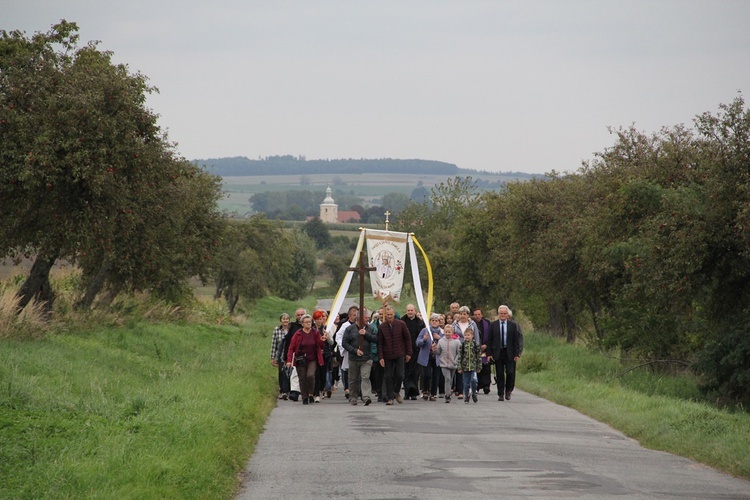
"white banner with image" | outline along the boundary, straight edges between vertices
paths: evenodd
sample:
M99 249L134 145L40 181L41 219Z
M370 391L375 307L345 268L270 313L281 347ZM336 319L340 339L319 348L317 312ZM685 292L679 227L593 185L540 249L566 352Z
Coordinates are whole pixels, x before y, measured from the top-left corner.
M369 266L377 268L370 272L373 296L382 300L391 300L397 303L400 301L403 284L404 272L408 234L406 233L366 229L366 240Z

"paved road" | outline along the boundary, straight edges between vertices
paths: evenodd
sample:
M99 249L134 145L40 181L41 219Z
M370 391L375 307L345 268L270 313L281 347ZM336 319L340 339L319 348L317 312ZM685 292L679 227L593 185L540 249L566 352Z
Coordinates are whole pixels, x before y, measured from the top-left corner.
M478 403L410 401L390 407L378 402L366 407L349 405L339 390L333 398L311 406L282 400L273 411L247 469L239 499L355 498L362 499L581 498L655 498L750 499L750 483L680 457L642 448L636 441L575 411L517 390L511 401L499 402L494 395L480 395Z

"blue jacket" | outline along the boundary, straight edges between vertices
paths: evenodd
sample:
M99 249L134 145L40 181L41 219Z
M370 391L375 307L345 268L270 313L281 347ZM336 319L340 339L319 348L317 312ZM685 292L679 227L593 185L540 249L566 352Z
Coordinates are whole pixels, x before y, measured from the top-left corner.
M441 328L436 339L434 335L431 335L428 326L420 332L416 340L416 344L419 349L417 363L422 366L428 366L431 350L431 346L444 336ZM428 336L428 340L424 339L426 333Z

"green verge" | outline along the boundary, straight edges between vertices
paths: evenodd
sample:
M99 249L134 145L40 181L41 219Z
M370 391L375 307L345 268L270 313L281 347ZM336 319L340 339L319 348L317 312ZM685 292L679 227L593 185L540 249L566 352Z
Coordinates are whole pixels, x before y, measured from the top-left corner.
M645 447L684 456L743 478L750 479L750 416L747 412L720 409L701 401L696 380L683 376L665 376L642 368L625 373L626 369L620 362L578 345L570 345L547 335L532 333L525 335L525 350L518 367L517 386L522 389L578 411L607 424L640 442Z
M2 340L0 348L0 498L231 498L239 486L238 472L244 468L270 411L275 405L276 373L269 365L270 335L279 314L259 317L242 327L140 323L124 327L103 327L73 334L51 335L36 341ZM268 310L290 309L290 304L270 300Z
M4 340L0 342L0 498L231 498L236 494L243 470L275 402L276 374L268 365L271 332L282 310L293 314L296 304L268 297L255 305L245 326L219 326L137 323L122 327L104 327L32 341ZM683 455L741 477L750 478L750 415L720 410L701 402L693 379L661 376L640 369L621 376L622 364L580 346L568 345L546 335L526 334L526 350L519 366L518 387L578 410L622 431L648 447ZM314 298L300 304L311 309Z

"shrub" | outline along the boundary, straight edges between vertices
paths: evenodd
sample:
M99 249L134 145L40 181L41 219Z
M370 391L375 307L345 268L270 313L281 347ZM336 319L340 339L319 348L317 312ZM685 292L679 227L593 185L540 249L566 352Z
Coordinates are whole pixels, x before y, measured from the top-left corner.
M699 353L697 368L703 377L701 388L706 394L715 396L722 405L731 402L746 406L750 403L750 334L743 329L735 328L715 340L708 342L704 349Z

